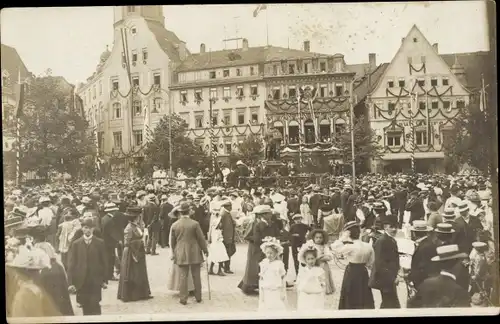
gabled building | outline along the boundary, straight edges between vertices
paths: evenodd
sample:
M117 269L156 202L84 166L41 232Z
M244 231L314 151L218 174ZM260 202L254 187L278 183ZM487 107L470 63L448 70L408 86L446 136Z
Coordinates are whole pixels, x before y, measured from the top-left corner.
M101 159L110 163L112 169L130 169L143 160L143 150L145 146L146 128L153 129L158 121L169 112L172 101L169 91L172 70L177 66L190 54L184 42L173 33L165 28L163 10L161 5L153 6L122 6L114 8L114 39L112 48L103 52L94 72L85 83L78 86L77 94L82 98L84 111L92 129L96 132L99 150ZM149 124L145 128L145 121Z
M467 109L472 95L480 86L480 75L473 62L478 62L480 54L455 54L439 55L438 44L432 45L415 25L403 40L399 49L374 88L367 97L367 114L371 127L375 132L384 151L381 159L373 159L371 167L372 172L393 172L411 170L412 158L417 172L445 172L444 146L449 138L448 132L453 126L454 120L461 109ZM467 60L467 67L463 65Z

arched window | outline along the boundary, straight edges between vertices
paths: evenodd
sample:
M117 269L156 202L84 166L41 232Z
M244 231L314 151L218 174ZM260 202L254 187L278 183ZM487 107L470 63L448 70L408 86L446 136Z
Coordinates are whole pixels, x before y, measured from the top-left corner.
M319 131L320 133L320 142L330 142L331 140L331 130L330 126L331 126L330 120L326 119L324 119L320 121Z
M300 131L299 128L299 124L297 121L293 120L288 122L288 140L289 144L298 144L299 142Z
M276 128L281 134L283 138L284 136L284 127L282 122L280 121L275 121L273 125L275 129Z
M313 121L310 119L309 119L304 122L305 144L310 144L315 142L315 129Z
M139 116L143 113L142 112L141 100L134 100L133 105L133 112L134 116Z

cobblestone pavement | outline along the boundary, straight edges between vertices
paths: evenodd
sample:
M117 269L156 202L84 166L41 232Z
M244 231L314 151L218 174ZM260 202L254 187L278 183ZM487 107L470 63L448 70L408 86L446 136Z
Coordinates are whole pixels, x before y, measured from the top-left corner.
M201 271L203 294L203 302L199 304L195 302L194 297L190 297L186 306L180 305L178 296L176 292L167 291L166 286L167 276L170 265L170 250L158 248L159 255L154 256L148 255L147 260L148 273L153 299L145 301L123 303L117 299L118 281L110 281L107 289L103 290L101 305L103 315L144 314L167 313L171 312L178 313L233 312L256 311L258 307L258 296L245 296L237 286L244 274L247 251L247 244L239 244L236 253L232 259L232 269L235 273L224 277L210 275L211 299L209 299L207 286L207 270L204 266ZM337 309L338 305L343 273L343 265L338 262L332 261L331 267L335 284L335 293L326 297L326 309ZM292 310L296 309L296 292L294 288L287 289L288 308ZM398 287L398 295L403 308L406 303L406 287L404 283L400 283ZM286 280L293 282L295 275L290 254L290 270ZM373 290L376 308L380 307L380 292ZM75 315L82 315L81 309L76 306L76 297L72 295L72 301L75 311Z

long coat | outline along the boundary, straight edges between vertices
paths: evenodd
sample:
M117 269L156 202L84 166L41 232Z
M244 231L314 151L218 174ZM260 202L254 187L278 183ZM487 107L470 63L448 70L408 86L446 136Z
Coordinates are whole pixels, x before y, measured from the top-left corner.
M85 242L83 237L79 238L72 243L68 258L68 269L67 273L68 279L68 284L75 286L77 293L77 301L82 304L101 301L101 289L102 285L106 280L107 258L105 252L105 248L103 240L94 236L88 246ZM84 299L79 298L79 293L82 293Z
M438 247L438 243L430 236L427 236L417 244L416 248L412 257L411 266L410 277L409 279L413 282L415 287L417 287L426 279L434 275L436 270L433 262L431 261L432 257L437 256L436 248Z
M458 284L457 284L453 278L441 274L427 279L417 288L417 293L408 302L407 308L433 308L456 307L470 307L470 301L468 292Z
M259 276L259 263L263 260L265 256L260 247L265 237L274 237L278 239L280 234L280 230L275 223L258 219L253 224L252 234L248 237L249 241L246 266L244 276L238 287L245 292L258 288Z
M58 316L73 316L74 314L68 290L68 285L65 271L62 265L55 260L51 260L51 268L42 269L40 273L40 284L47 296L51 297L52 301L59 312Z
M469 255L472 249L472 243L476 240L475 233L474 229L471 223L472 216L469 218L469 223L466 223L463 217L458 217L455 221L455 242L458 246L460 251L466 253Z
M236 250L235 243L234 238L235 240L235 229L236 225L233 218L229 212L223 209L220 214L221 218L220 225L222 232L224 246L225 246L229 257L235 254Z
M395 280L400 269L398 247L395 239L386 233L385 233L374 243L375 260L369 281L369 286L374 289L383 290L390 290L394 288Z
M204 260L202 252L208 253L207 244L200 226L198 222L187 217L181 217L172 225L171 232L171 246L173 253L175 264L180 265L201 264Z
M210 225L210 217L206 210L204 206L199 206L195 208L194 213L192 219L197 221L199 223L202 230L202 231L206 238L207 236Z
M143 208L143 219L144 223L147 228L152 231L160 229L159 214L160 211L158 206L154 203L148 202Z

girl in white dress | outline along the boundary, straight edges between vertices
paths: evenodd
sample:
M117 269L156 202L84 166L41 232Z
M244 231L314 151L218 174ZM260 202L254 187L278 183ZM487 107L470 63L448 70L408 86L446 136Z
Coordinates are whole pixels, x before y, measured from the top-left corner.
M305 196L302 198L302 202L300 206L300 213L302 216L302 222L307 225L310 226L313 224L313 219L307 196Z
M218 214L213 214L208 234L209 240L209 255L208 259L210 263L210 267L209 274L214 275L214 269L215 263L218 263L218 270L217 275L223 276L226 275L222 272L223 266L223 262L228 261L229 259L226 248L223 243L223 237L222 232L220 228L220 224L222 217Z
M314 246L318 250L317 261L319 266L324 270L325 274L325 294L328 295L335 293L335 287L329 261L333 260L333 255L328 244L328 234L324 230L318 229L313 229L309 234L309 239L300 249L298 255L298 259L300 263L305 264L304 256L304 252L308 250L310 246ZM299 269L299 275L301 270L302 272L303 267Z
M279 255L284 251L278 240L272 237L266 237L260 247L266 256L259 264L260 268L259 279L259 311L275 311L286 310L286 286L285 277L286 273L283 262L279 259Z
M300 270L296 280L297 296L297 311L323 310L325 305L325 291L326 287L325 278L325 272L323 268L319 267L317 261L318 251L315 246L310 245L307 250L304 251L303 256L306 264L307 265Z

